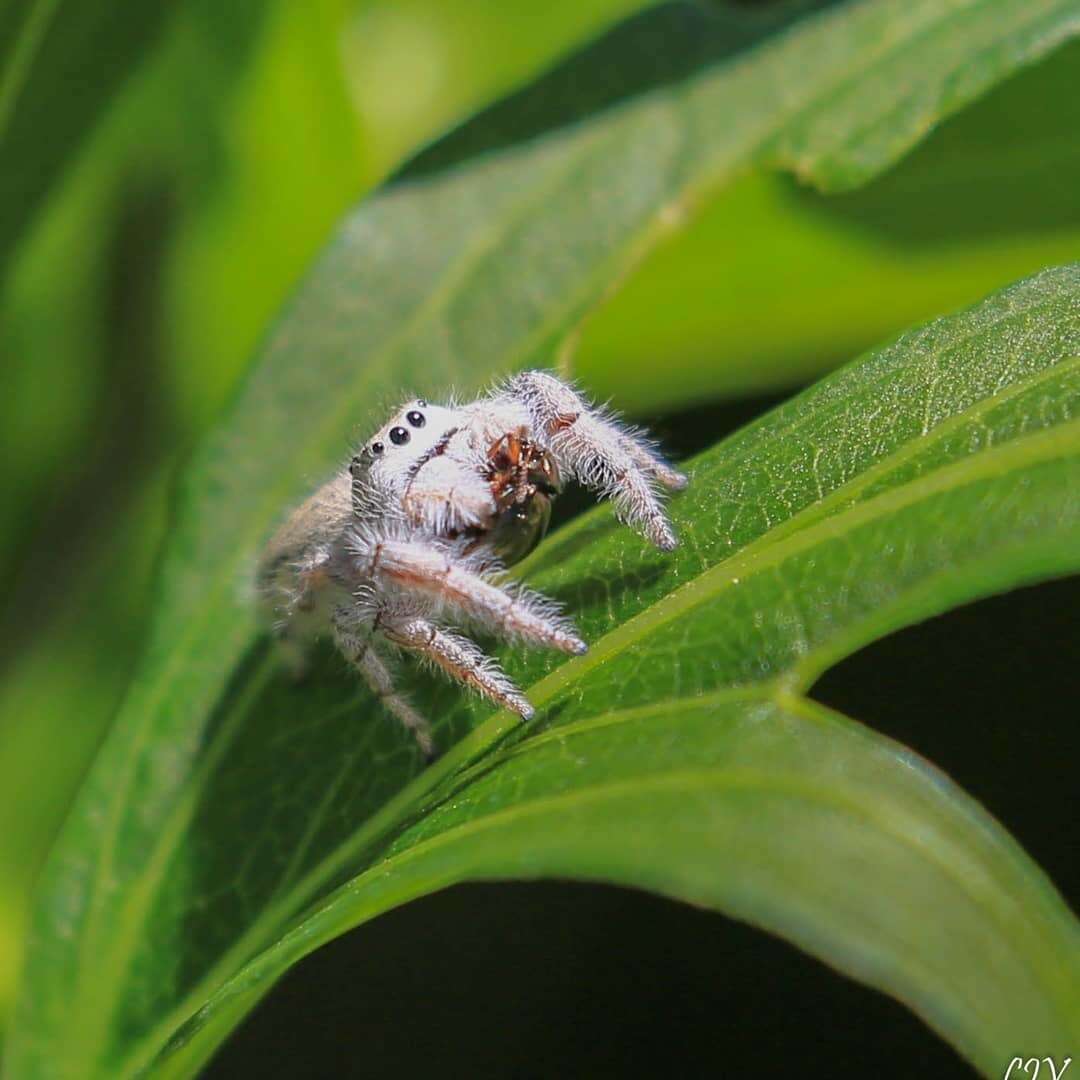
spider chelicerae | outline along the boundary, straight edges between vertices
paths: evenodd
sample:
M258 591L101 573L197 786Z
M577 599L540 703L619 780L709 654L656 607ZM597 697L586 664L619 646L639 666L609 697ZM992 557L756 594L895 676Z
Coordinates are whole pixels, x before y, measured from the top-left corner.
M526 719L534 713L531 704L491 657L449 625L457 620L529 644L580 655L588 647L554 602L506 578L503 570L531 551L546 530L552 501L570 478L613 500L620 516L664 552L674 550L678 541L661 503L661 490L685 488L686 477L666 463L647 438L583 399L575 390L550 373L535 370L514 376L486 396L462 405L435 405L419 399L406 403L353 457L349 464L297 509L268 543L259 567L259 586L280 640L299 658L305 642L326 632L383 703L413 735L427 758L434 754L430 725L396 688L386 652L396 649L417 655L467 687Z

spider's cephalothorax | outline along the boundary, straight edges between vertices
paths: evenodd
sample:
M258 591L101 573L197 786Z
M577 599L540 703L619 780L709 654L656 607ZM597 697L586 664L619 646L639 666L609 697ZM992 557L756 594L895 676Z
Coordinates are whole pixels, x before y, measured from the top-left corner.
M395 689L383 654L387 644L417 654L473 690L527 718L533 708L493 660L446 624L458 620L529 643L581 654L587 647L551 600L502 579L501 569L525 556L542 537L563 478L574 479L614 500L620 515L663 551L678 544L659 499L661 488L682 489L687 479L665 463L645 439L587 403L570 387L548 372L528 372L515 377L488 396L461 406L436 406L419 399L409 402L361 448L347 467L297 509L268 545L260 565L259 582L280 638L294 646L326 629L386 706L412 731L426 755L433 751L428 724Z

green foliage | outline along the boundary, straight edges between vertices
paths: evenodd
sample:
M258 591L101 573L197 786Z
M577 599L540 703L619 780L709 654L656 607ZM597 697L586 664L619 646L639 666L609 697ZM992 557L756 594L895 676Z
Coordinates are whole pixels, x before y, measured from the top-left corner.
M942 311L966 304L1009 281L1073 258L1080 246L1080 141L1070 134L1080 128L1080 95L1076 91L1080 44L1073 42L1007 82L933 132L909 156L865 186L823 198L786 176L754 171L709 205L692 227L671 238L585 327L575 369L601 396L613 395L630 407L653 410L715 395L781 388L829 369L875 342ZM667 378L656 388L649 369L663 356Z
M229 710L214 746L232 783L250 791L279 768L280 750L267 751L264 739L290 741L289 824L264 822L265 802L226 816L212 776L197 797L213 811L206 843L285 845L293 860L261 881L266 897L231 952L251 959L217 990L173 1047L196 1061L291 962L354 925L426 892L463 880L552 875L634 884L726 911L789 937L811 952L908 1002L971 1060L992 1075L1017 1045L1043 1045L1062 1055L1080 1034L1080 926L1043 876L993 819L936 771L890 741L807 700L805 692L826 668L878 637L965 600L1080 566L1080 266L1029 279L961 315L930 324L846 369L691 463L693 485L674 510L685 544L673 559L661 559L601 510L565 529L521 570L528 581L569 604L592 646L588 656L555 667L543 657L504 656L544 717L527 732L505 714L493 717L389 802L380 794L393 758L381 756L367 725L343 734L356 698L347 686L314 707L302 692L282 690L263 666L243 684L260 693ZM434 687L430 702L452 729L465 711ZM298 815L299 789L320 795L317 813ZM192 995L192 1005L217 982L212 977Z
M135 5L67 0L12 0L0 7L0 273L23 229L113 95L145 57L170 13L170 5L160 0L146 0ZM41 137L47 124L48 137Z
M6 600L0 623L0 816L0 1012L0 1042L11 1007L32 880L129 678L152 599L151 574L163 533L175 463L225 401L263 329L349 203L446 121L530 73L593 27L627 7L627 0L563 0L517 33L514 13L496 0L365 0L361 12L348 0L221 4L187 0L170 17L160 48L151 49L72 154L49 195L20 208L22 236L0 293L0 340L5 392L1 397L0 579ZM397 92L385 76L372 85L376 59L401 80L410 61L423 64L428 80L409 85L410 111L383 114L378 101Z
M646 551L602 509L559 531L520 571L571 608L593 650L578 661L504 655L541 712L527 731L422 678L419 693L450 753L423 773L408 741L328 656L309 686L289 686L254 622L249 580L257 547L286 507L340 458L351 433L407 388L473 390L495 373L551 360L576 371L572 343L584 317L661 239L749 169L785 168L824 189L850 188L875 178L942 119L1076 32L1071 2L838 3L811 17L653 12L597 48L619 79L602 95L571 78L564 97L525 92L448 138L347 219L291 304L237 400L188 467L161 569L147 649L112 729L48 862L7 1065L16 1078L72 1067L88 1075L191 1074L288 965L319 944L393 906L458 880L554 874L635 884L720 909L784 935L839 968L904 999L982 1070L999 1073L1020 1044L1060 1053L1075 1044L1080 940L1075 920L1037 868L986 813L931 768L882 738L805 697L821 672L873 639L968 599L1077 568L1080 534L1080 275L1075 267L1045 272L862 359L693 462L694 485L674 505L685 546L670 560ZM631 401L675 404L736 383L722 358L695 382L635 363ZM663 25L671 56L647 67L633 48Z

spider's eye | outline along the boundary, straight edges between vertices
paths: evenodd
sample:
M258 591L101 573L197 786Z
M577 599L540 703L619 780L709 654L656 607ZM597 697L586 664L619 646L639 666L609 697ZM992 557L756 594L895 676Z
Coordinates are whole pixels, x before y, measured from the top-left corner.
M418 411L414 410L408 412L406 418L408 422L412 427L419 428L424 426L426 422L424 415Z
M422 408L427 406L427 401L422 399L417 399L416 404L418 407Z
M385 448L383 442L376 442L371 445L371 451L373 455L378 456L382 454Z
M400 446L409 442L410 436L408 431L402 427L394 427L389 433L390 440L396 445Z

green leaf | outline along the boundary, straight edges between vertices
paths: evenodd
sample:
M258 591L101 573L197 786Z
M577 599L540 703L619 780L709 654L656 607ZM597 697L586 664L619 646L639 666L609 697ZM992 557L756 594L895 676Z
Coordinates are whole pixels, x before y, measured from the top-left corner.
M927 3L843 3L764 40L722 29L738 45L693 73L542 137L412 176L354 214L301 290L231 413L190 466L160 577L154 628L126 702L51 857L42 885L8 1065L15 1078L76 1066L82 1074L118 1076L152 1064L185 1021L190 1023L169 1068L194 1068L304 944L402 899L377 862L465 826L530 795L556 800L581 782L664 785L650 767L709 773L742 744L739 723L784 732L810 708L797 694L822 666L878 635L965 598L1071 568L1076 547L1075 440L1067 394L1075 392L1077 273L1053 273L876 355L704 458L677 513L688 543L674 561L648 555L603 512L558 534L523 572L570 604L595 648L588 658L552 670L548 657L507 658L539 703L552 767L530 770L528 743L463 775L460 770L511 728L505 717L488 722L407 788L419 765L409 744L328 656L308 687L290 688L257 634L250 602L250 563L278 515L344 453L351 427L412 386L432 396L448 381L470 391L496 371L543 362L646 249L707 194L753 162L793 163L820 184L849 183L886 167L938 118L1071 33L1069 4ZM862 927L829 924L797 867L784 869L780 838L755 885L746 861L667 865L617 850L594 851L592 874L698 897L744 913L913 1002L974 1059L985 1062L1004 1031L1059 1035L1076 930L1052 889L994 824L943 780L879 764L905 755L841 721L824 720L821 753L774 768L811 787L825 761L865 797L881 797L859 820L894 822L933 896L947 886L931 874L944 852L964 851L982 927L993 924L1027 993L977 1035L964 989L935 979L921 925L875 890ZM655 737L638 756L614 718L600 758L565 753L558 725L604 726L611 709L654 709ZM886 837L860 838L837 806L833 892L848 888L872 846L882 879L904 876ZM461 872L538 873L587 859L557 823L530 867L506 849L503 869L463 853ZM442 687L422 684L444 745L474 725L479 711ZM390 891L361 893L355 910L334 890L366 871ZM413 894L448 881L417 852ZM977 929L959 936L948 926L973 964L991 955ZM686 698L702 744L675 737L685 706L657 707ZM676 829L674 811L659 791L654 829ZM721 809L694 818L724 831ZM709 802L707 778L686 805ZM710 693L721 724L703 723Z
M14 0L0 7L0 266L7 258L36 209L120 85L146 56L172 6L159 0L146 0L137 4L79 0Z
M725 911L775 932L909 1004L989 1076L1005 1068L1018 1044L1064 1054L1080 1033L1080 928L1052 887L996 822L933 768L897 745L807 700L804 693L827 667L889 631L978 596L1080 566L1080 266L1025 281L964 314L931 325L853 365L692 463L693 484L675 510L686 543L674 559L661 559L602 510L565 529L522 569L529 582L568 603L593 646L587 656L555 667L543 656L505 658L542 713L528 732L502 714L488 721L430 769L317 859L312 838L361 806L370 793L351 790L359 761L344 748L371 726L326 732L348 723L354 694L344 682L312 710L302 691L261 688L251 716L200 797L214 813L202 843L240 837L292 851L276 892L233 950L251 958L215 992L212 977L199 988L210 1000L172 1043L163 1070L198 1062L290 963L345 930L415 896L464 880L555 875L633 884ZM282 841L284 822L253 827L264 803L237 809L239 782L251 800L265 792L249 773L265 740L289 742L289 787L317 773L318 813L302 821L305 843ZM429 706L458 719L472 708L429 686ZM233 840L216 871L187 882L214 882L235 853ZM256 769L269 780L280 773L280 751ZM135 964L160 958L144 943Z
M251 957L183 1029L161 1064L167 1074L199 1062L280 973L320 944L398 904L458 881L556 875L633 884L727 912L782 935L847 972L904 1000L989 1076L1001 1074L1018 1046L1036 1045L1063 1055L1080 1034L1080 927L1047 880L989 815L917 755L806 699L821 672L876 638L964 601L1080 566L1080 265L1032 278L957 316L931 324L845 369L692 463L693 484L675 510L686 543L673 559L660 559L600 510L563 529L521 571L537 587L568 602L593 645L588 655L553 668L539 656L506 658L543 717L527 731L502 714L490 719L323 858L293 878L246 933ZM271 690L252 711L276 733L308 716L305 738L329 720L325 713L308 714L297 693L278 726L271 714L283 695ZM351 801L341 790L356 768L346 759L324 781L323 825ZM292 751L291 780L325 760L325 747ZM230 752L239 759L254 752L251 734Z
M722 392L741 395L807 381L878 342L936 314L968 304L1016 279L1074 258L1080 244L1080 139L1080 94L1076 93L1080 43L1073 41L1040 64L1017 75L935 130L897 166L856 191L824 194L800 186L791 177L754 171L726 190L687 231L671 239L650 256L619 295L586 323L573 369L601 397L613 396L648 415ZM658 387L653 370L662 357L665 379Z

